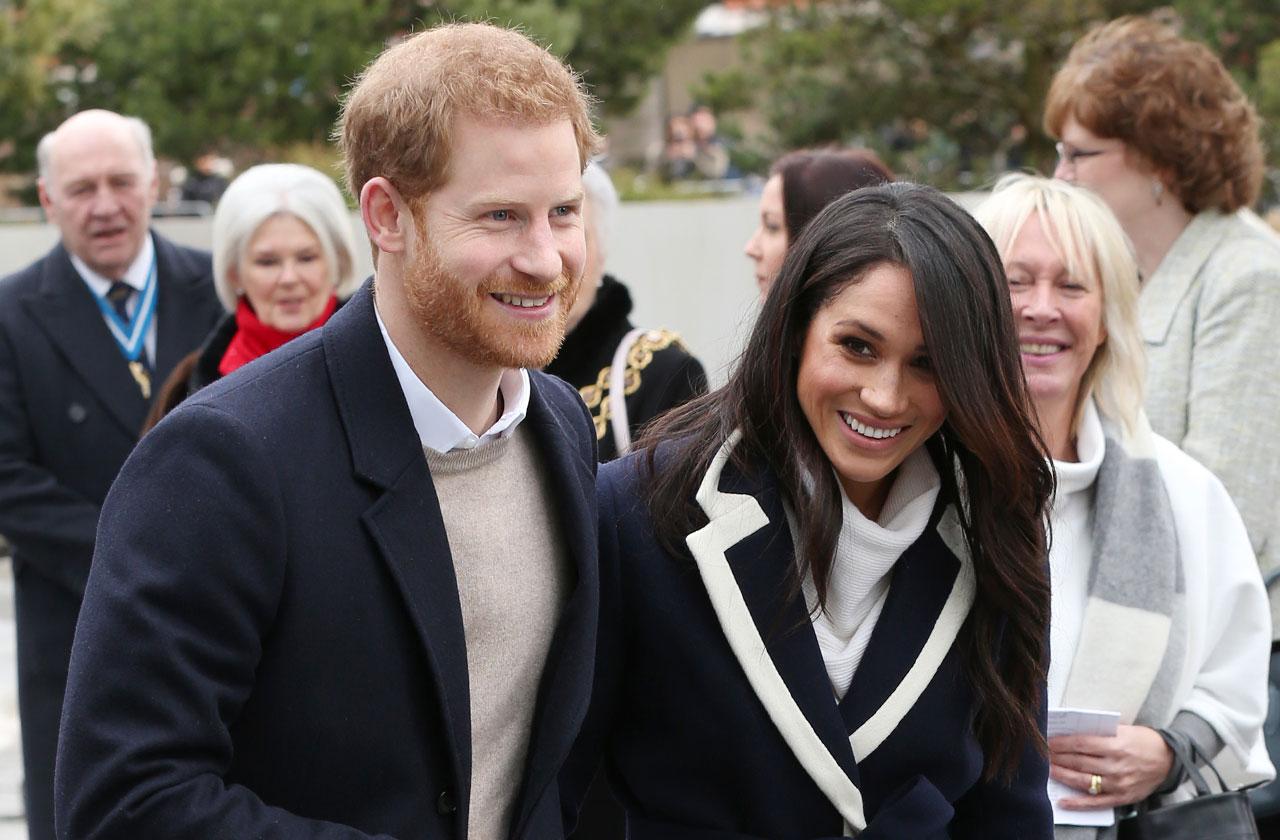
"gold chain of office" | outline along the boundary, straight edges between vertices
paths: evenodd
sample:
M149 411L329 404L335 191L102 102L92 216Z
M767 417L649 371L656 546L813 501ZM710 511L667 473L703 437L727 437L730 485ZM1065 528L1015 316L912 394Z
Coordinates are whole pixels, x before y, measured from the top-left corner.
M663 329L647 330L637 338L627 353L623 397L632 395L639 389L642 379L641 372L646 369L653 360L654 354L673 345L683 347L678 333ZM598 374L596 382L580 388L579 392L592 415L598 440L602 440L609 431L612 412L608 398L612 365L603 368Z

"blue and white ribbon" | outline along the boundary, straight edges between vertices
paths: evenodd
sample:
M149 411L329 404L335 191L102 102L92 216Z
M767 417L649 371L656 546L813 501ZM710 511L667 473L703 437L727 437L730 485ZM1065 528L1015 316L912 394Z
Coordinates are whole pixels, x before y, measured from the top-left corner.
M146 335L154 316L157 296L156 267L156 260L154 256L142 291L139 303L132 318L126 321L121 318L105 295L94 295L105 318L108 328L125 358L129 362L137 361L143 352Z

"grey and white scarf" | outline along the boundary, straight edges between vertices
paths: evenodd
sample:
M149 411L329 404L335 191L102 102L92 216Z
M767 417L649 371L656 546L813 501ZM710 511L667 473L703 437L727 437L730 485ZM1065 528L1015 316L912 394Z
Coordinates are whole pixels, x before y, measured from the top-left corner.
M1118 710L1121 723L1161 728L1174 718L1174 692L1185 660L1186 582L1180 559L1172 508L1155 456L1153 436L1145 416L1140 416L1135 434L1123 435L1122 430L1103 419L1105 452L1094 486L1093 551L1081 631L1061 703L1066 707ZM1055 840L1114 840L1117 829L1056 825Z

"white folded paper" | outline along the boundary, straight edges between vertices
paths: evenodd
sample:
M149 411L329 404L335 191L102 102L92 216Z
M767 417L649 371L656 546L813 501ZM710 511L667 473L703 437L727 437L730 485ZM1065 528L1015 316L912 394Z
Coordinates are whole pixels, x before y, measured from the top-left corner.
M1068 708L1056 708L1048 710L1047 736L1051 738L1066 735L1088 735L1110 737L1115 737L1119 720L1119 712ZM1055 824L1090 826L1111 826L1115 821L1113 808L1103 808L1080 810L1061 808L1058 803L1063 798L1079 798L1084 793L1052 779L1048 780L1048 794L1053 810Z

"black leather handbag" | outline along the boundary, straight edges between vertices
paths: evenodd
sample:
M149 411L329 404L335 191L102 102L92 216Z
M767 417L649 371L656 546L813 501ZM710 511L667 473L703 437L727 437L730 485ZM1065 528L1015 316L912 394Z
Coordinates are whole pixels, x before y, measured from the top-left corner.
M1191 780L1196 792L1196 798L1162 805L1157 795L1137 804L1135 812L1120 819L1117 825L1118 840L1260 840L1247 793L1242 790L1228 790L1219 772L1191 739L1158 730L1174 754L1174 761ZM1217 779L1220 792L1212 791L1198 764L1208 768Z

